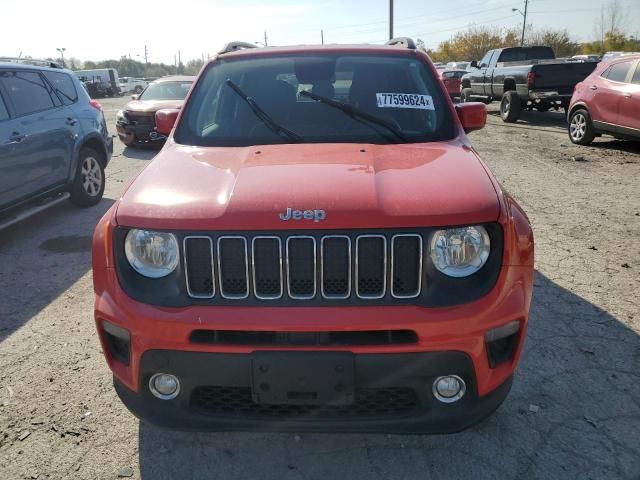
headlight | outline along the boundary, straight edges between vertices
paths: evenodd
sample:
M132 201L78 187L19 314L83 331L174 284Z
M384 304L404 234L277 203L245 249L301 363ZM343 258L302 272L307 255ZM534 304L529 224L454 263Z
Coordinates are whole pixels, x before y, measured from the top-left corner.
M128 261L133 268L139 273L144 276L152 278L160 278L168 275L175 270L179 262L179 251L178 242L174 234L169 233L132 229L127 234L125 241L125 253Z
M478 271L487 261L490 251L490 241L489 236L485 228L481 226L470 226L466 227L440 230L433 233L430 243L430 254L432 262L439 271L450 277L466 277Z
M125 113L123 110L119 110L117 113L116 117L116 121L120 123L129 123L129 121L125 115Z

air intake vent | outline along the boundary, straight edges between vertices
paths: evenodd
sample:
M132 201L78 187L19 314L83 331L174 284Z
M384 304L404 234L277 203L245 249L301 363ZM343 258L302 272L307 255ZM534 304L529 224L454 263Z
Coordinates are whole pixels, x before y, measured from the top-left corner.
M351 242L349 237L345 236L324 236L321 241L321 284L322 294L324 298L333 299L344 299L350 297L351 285Z
M195 298L212 298L215 293L213 265L213 241L208 237L191 236L193 237L185 237L183 243L185 255L184 256L186 275L186 281L188 294ZM189 256L185 253L189 251Z
M283 296L282 265L282 243L279 237L271 236L259 236L252 239L252 254L254 289L255 297L261 299L277 299Z
M287 272L289 296L294 299L311 299L315 297L316 293L316 242L314 237L306 236L296 236L287 238Z
M218 267L221 295L225 298L238 299L247 297L249 293L247 246L247 242L244 237L230 236L226 236L218 238Z
M421 288L422 264L422 237L415 234L400 234L392 237L392 279L391 292L393 297L400 298L412 298L419 295Z
M384 297L386 289L386 264L387 260L386 251L386 238L381 235L362 235L357 238L356 243L356 293L359 298L375 299Z

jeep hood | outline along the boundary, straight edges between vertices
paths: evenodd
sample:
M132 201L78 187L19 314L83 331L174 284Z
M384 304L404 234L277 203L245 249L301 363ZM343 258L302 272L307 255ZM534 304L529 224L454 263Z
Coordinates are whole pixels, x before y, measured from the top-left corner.
M177 145L171 140L133 182L121 198L117 210L117 224L133 227L162 229L213 230L247 230L377 228L457 225L496 221L499 214L499 201L493 183L484 167L470 148L459 141L423 144L379 145L344 144L292 144L243 147L193 147ZM296 210L324 210L326 219L318 222L306 219L282 221L279 216L289 208Z

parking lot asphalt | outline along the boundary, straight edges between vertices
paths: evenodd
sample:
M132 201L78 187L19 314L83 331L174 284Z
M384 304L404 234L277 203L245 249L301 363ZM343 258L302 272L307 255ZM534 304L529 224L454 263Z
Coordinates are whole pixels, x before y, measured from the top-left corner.
M495 479L577 478L640 479L640 144L600 138L590 148L571 145L560 113L525 113L517 124L503 124L492 104L487 128L470 135L475 147L506 188L519 201L533 222L536 244L536 274L532 309L526 346L510 396L492 417L463 433L441 436L228 433L193 434L160 430L133 417L116 397L94 328L89 242L95 223L121 193L126 185L157 153L152 150L125 148L116 138L114 158L108 168L106 193L100 205L82 211L64 203L0 233L0 479L102 479L129 478L156 479L425 479L454 478ZM127 99L102 99L110 130L115 133L115 114Z

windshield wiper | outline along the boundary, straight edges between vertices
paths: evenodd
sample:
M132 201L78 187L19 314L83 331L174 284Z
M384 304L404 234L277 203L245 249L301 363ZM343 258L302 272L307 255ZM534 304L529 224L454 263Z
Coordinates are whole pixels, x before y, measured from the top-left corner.
M253 98L249 96L234 82L231 79L227 79L225 83L235 91L249 106L255 115L269 128L281 137L286 139L294 143L298 143L304 140L302 137L279 124L263 110L258 105Z
M303 90L300 93L301 96L305 96L338 109L350 116L360 118L369 122L383 127L392 133L402 141L407 143L411 141L399 128L383 119L358 109L348 104L341 102Z

